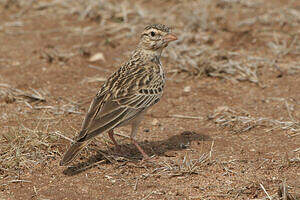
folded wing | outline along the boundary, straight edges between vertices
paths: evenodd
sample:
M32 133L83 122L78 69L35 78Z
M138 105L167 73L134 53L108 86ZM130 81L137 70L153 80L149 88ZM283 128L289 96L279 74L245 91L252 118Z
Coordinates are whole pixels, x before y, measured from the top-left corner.
M154 63L151 63L145 66L138 68L127 70L125 74L122 74L122 68L110 77L93 100L83 123L81 133L77 136L76 140L82 142L90 139L103 132L121 125L129 121L139 114L144 110L158 102L161 98L164 85L164 81L157 69L158 66Z

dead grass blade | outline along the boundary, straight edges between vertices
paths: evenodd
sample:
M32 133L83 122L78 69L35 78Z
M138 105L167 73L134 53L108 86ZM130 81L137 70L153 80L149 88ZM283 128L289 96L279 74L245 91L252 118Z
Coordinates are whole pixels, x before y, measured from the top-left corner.
M273 200L272 199L262 184L259 184L261 188L262 188L264 192L267 196L269 199L269 200Z
M296 200L296 197L295 197L291 194L288 192L288 187L286 183L286 181L285 179L279 187L278 190L278 196L283 200Z
M207 162L209 158L209 154L203 154L197 159L191 159L187 153L182 160L177 162L171 162L173 161L168 162L164 161L159 164L163 166L155 169L150 173L153 175L165 175L169 177L183 176L188 175L194 174L198 174L200 173L198 169L202 166Z
M180 115L171 115L170 117L174 118L189 119L196 119L203 120L203 117L196 116L192 116Z
M88 83L98 82L102 82L106 81L106 78L102 77L86 77L88 78L84 78L81 82L81 84Z
M35 106L32 108L39 110L45 109L50 110L53 114L60 115L67 113L80 114L84 114L81 112L76 110L78 110L78 109L76 105L68 104L60 106Z
M0 89L1 87L5 89L0 90L0 95L1 93L3 94L12 96L17 99L27 99L30 101L46 101L46 100L43 94L39 91L36 91L38 90L32 88L30 92L20 90L20 89L13 88L13 87L7 84L0 84Z

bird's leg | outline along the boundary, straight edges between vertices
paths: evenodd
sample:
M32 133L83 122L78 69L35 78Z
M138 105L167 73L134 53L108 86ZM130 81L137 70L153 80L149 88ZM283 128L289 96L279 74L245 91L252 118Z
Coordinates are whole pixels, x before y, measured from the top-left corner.
M112 129L108 131L108 134L110 138L116 147L116 150L119 151L121 150L119 149L121 149L119 144L117 142L114 137L114 134L113 129Z
M149 160L150 158L144 151L140 146L135 139L134 139L138 129L139 122L135 122L137 123L133 123L132 126L131 136L130 137L132 142L137 148L143 156L143 160Z
M135 141L132 137L131 140L133 144L134 144L143 156L143 160L149 160L150 158L139 145L136 140Z

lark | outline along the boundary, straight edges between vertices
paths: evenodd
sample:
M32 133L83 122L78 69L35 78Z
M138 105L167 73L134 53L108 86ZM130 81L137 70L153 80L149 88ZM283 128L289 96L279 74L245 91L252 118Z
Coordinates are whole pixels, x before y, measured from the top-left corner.
M132 54L130 59L108 78L94 98L91 103L82 125L81 130L61 160L59 165L68 165L85 146L95 137L107 131L110 138L118 150L120 148L114 137L114 129L121 126L130 125L132 126L130 138L132 142L143 156L144 159L149 159L149 157L140 146L135 139L138 129L140 123L147 110L161 99L165 83L165 74L160 59L163 49L167 47L170 42L177 40L176 36L172 34L170 28L161 24L153 24L145 27L140 37L140 41L135 50Z

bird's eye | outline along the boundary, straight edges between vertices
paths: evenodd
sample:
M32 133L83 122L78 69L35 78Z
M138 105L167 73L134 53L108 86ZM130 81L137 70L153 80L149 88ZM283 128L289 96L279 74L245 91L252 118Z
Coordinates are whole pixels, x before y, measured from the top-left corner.
M151 31L153 32L150 33L153 38L155 36L155 32Z

